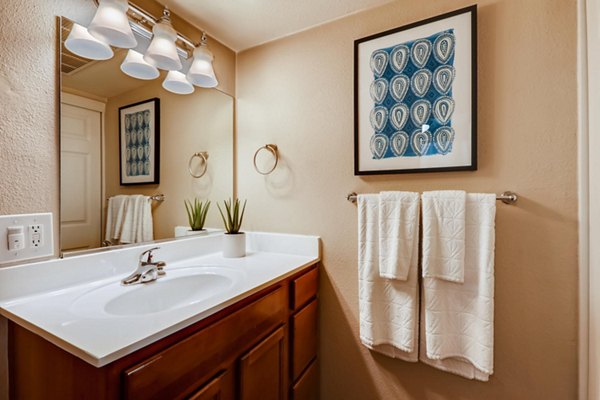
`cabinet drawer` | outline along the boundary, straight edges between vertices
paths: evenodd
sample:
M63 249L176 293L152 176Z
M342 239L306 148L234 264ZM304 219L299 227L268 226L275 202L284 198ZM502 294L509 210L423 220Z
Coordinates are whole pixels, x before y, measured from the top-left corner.
M317 294L318 286L318 269L315 268L292 281L292 289L291 308L295 310L299 309Z
M295 384L292 389L292 400L316 400L319 398L318 371L316 360L310 364L310 365L304 373Z
M126 399L178 399L187 396L202 382L206 382L215 371L224 368L234 361L240 350L253 345L258 338L285 322L287 311L285 307L287 292L283 287L273 292L224 318L150 358L124 371L123 376L123 394Z
M317 344L318 333L317 329L318 319L318 312L317 301L313 300L300 311L292 317L292 335L293 339L292 368L292 375L293 381L296 381L302 372L307 366L317 355Z

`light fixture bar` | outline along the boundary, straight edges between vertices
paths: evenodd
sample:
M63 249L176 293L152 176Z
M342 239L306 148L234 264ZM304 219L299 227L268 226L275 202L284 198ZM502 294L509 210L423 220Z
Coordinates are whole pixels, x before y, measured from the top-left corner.
M152 39L152 28L160 20L138 6L128 1L129 9L127 13L133 31L137 33L141 36L148 39ZM177 39L176 46L179 55L186 59L190 57L196 47L192 41L181 33L177 32ZM99 0L93 0L93 1L97 7L99 4Z

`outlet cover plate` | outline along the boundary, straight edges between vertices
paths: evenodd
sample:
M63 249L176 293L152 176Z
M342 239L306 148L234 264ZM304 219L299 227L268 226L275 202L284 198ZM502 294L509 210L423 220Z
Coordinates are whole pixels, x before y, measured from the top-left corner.
M26 260L45 257L51 257L54 255L53 232L53 222L52 213L37 213L35 214L5 215L0 215L0 265L5 264L14 263ZM25 246L23 249L8 251L8 227L12 226L24 226ZM29 243L31 226L40 226L42 241L37 247Z

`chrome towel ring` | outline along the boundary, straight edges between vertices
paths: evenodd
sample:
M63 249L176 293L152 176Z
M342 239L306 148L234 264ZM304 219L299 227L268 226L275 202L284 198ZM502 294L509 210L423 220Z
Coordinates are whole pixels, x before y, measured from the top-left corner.
M191 157L188 163L188 170L191 176L195 178L200 178L204 176L207 171L208 165L208 160L209 156L208 152L195 152ZM195 158L199 158L201 161L201 165L203 166L202 170L199 174L195 174L192 168L192 163L194 159Z
M266 144L257 150L254 155L253 161L254 167L257 172L262 175L268 175L274 171L278 164L279 158L278 149L277 145L273 144ZM274 163L272 167L267 171L262 171L258 168L257 163L257 155L263 150L267 150L273 155L274 159Z

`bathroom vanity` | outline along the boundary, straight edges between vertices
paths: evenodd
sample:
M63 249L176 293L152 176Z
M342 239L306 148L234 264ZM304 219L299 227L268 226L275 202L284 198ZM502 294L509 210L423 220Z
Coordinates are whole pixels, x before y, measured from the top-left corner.
M165 280L130 288L115 284L125 271L118 261L145 250L148 246L96 254L98 265L111 275L107 279L71 277L78 281L62 288L30 289L34 293L0 301L0 312L9 319L10 398L118 399L318 399L317 334L318 238L289 235L249 234L249 256L239 259L224 259L213 249L219 244L220 236L182 239L160 245L167 263ZM207 298L185 295L188 282L209 294ZM67 275L77 264L75 258L46 262L72 264L60 266ZM42 270L34 263L30 272L34 274ZM201 287L204 278L210 279L210 287ZM169 301L170 296L180 296L184 301ZM155 301L162 295L165 301Z

